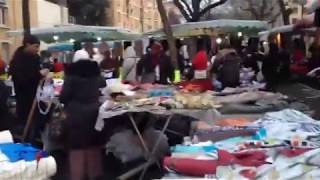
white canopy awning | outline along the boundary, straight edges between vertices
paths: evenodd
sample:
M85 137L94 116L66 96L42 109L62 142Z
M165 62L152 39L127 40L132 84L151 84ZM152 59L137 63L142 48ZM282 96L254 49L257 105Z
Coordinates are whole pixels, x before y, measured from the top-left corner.
M82 40L95 39L99 39L107 41L128 40L134 40L140 38L141 36L140 34L134 33L126 29L116 27L98 26L93 26L71 25L63 25L59 26L45 28L32 28L30 33L36 36L43 41L48 42L64 42L72 40L77 40L81 41ZM23 30L16 30L14 31L9 31L8 34L10 36L23 36Z
M192 36L211 35L230 33L242 32L244 34L257 34L259 31L268 29L268 23L264 21L242 20L236 20L223 19L219 20L206 21L196 22L190 22L182 24L174 25L172 27L174 36L177 37L188 37ZM144 36L163 37L165 37L165 34L162 29L159 30L145 33Z

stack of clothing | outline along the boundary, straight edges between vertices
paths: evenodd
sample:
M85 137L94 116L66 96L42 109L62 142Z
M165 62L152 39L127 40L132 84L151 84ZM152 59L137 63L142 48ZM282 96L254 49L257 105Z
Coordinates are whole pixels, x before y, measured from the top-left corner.
M283 111L268 113L258 120L253 122L242 118L236 119L220 120L215 125L199 126L191 137L186 137L184 143L171 148L172 153L170 157L166 157L163 162L164 168L171 174L181 174L186 176L199 177L206 177L222 179L320 179L320 145L319 141L320 135L320 123L306 115L298 111L287 109Z
M15 180L19 179L32 180L43 180L48 179L53 176L54 176L57 170L57 166L54 158L50 156L44 151L35 148L27 144L17 144L13 143L12 136L9 131L2 131L0 134L0 180Z

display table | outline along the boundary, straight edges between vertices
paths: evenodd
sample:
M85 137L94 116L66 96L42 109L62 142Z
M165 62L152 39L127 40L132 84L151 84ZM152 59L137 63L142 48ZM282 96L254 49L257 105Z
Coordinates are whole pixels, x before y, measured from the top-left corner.
M96 131L102 131L104 127L104 121L107 121L113 117L119 116L124 114L128 114L128 118L133 126L135 131L137 134L145 152L145 155L147 162L120 176L119 179L127 179L133 176L137 173L142 171L140 178L141 179L143 178L145 173L150 165L158 162L154 155L159 145L161 139L160 135L155 142L156 142L151 150L147 148L146 142L145 141L140 130L138 129L137 120L134 118L133 113L149 113L154 115L158 115L167 116L165 119L165 123L161 130L162 134L166 131L174 114L178 114L195 118L208 121L213 119L216 117L220 116L220 113L214 109L201 110L183 109L172 109L170 110L160 106L143 106L139 107L135 106L126 106L118 107L118 109L110 109L106 108L113 102L111 101L105 101L100 108L99 113L95 127ZM158 163L159 168L161 167Z

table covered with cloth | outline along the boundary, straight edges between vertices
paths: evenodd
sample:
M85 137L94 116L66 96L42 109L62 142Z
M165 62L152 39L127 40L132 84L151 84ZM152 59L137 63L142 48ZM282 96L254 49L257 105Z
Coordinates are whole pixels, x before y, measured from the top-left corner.
M216 118L220 116L220 114L217 110L213 109L202 110L198 109L174 109L168 110L162 107L156 106L134 107L127 107L123 109L113 110L106 110L107 106L111 102L107 101L103 103L99 110L99 113L95 127L96 130L100 131L104 128L105 120L128 113L132 113L141 112L141 113L146 112L157 115L164 115L179 114L197 119L200 119L204 121L211 121Z
M221 179L320 179L320 145L319 141L320 135L320 123L307 115L295 110L287 109L282 111L267 113L256 121L252 122L248 121L237 126L233 126L228 123L217 123L211 127L199 129L189 138L193 140L171 148L171 156L164 158L163 165L170 175L165 176L164 179L177 176L189 176L202 178L207 177ZM225 138L216 138L223 133Z

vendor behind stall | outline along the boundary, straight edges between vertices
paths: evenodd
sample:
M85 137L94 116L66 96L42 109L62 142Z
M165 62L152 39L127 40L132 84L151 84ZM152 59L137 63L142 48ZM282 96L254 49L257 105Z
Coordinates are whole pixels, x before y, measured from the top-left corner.
M217 55L215 61L212 66L211 71L217 78L222 84L223 88L230 87L235 87L239 86L240 82L240 65L241 59L237 52L233 46L232 41L232 39L230 39L230 44L229 42L225 42L222 46L222 48Z
M139 62L137 66L137 75L140 82L145 83L151 83L168 84L170 79L171 82L175 81L174 80L174 67L169 57L164 53L162 45L158 42L154 42L152 46L151 47L151 52L147 53Z
M14 84L16 96L17 106L17 113L18 119L22 125L25 124L37 91L37 89L40 79L48 75L49 71L48 69L40 70L40 57L38 54L40 45L40 41L34 36L29 36L24 38L23 45L17 49L10 64L9 74L11 75Z

